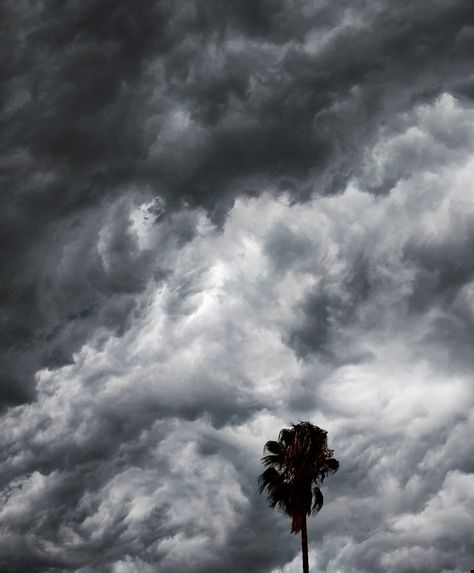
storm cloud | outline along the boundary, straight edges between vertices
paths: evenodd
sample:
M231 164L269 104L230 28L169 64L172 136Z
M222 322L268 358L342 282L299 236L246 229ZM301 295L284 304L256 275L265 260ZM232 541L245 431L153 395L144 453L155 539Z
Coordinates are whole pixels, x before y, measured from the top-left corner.
M7 2L2 10L0 179L4 198L1 216L1 445L0 568L6 572L148 573L209 572L293 573L300 570L299 544L285 518L268 509L256 490L263 444L288 423L307 418L326 429L342 469L325 486L325 508L310 524L310 560L317 571L460 573L472 568L474 515L473 436L474 228L474 118L471 56L474 45L473 9L468 1L403 2L195 2Z

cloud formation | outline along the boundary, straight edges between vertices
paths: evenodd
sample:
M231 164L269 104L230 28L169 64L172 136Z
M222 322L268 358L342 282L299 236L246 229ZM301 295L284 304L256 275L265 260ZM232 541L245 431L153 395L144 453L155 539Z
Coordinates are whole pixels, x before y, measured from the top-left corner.
M34 374L38 368L68 363L88 337L89 330L105 326L119 333L136 303L126 293L142 289L148 275L142 264L138 278L121 276L120 285L98 269L93 281L76 272L65 289L55 272L64 249L102 217L108 217L115 198L159 197L167 213L188 206L205 209L219 225L238 196L258 196L264 187L297 199L342 192L350 178L356 176L380 129L397 132L404 111L409 119L414 103L431 102L445 91L467 100L472 92L468 78L471 38L469 1L396 5L346 2L288 3L247 2L231 3L188 2L184 3L76 2L6 3L2 44L9 55L2 63L2 182L6 207L2 215L2 254L5 261L2 294L5 337L2 343L3 396L9 404L32 399ZM396 165L371 177L369 189L385 193L403 176L403 163L394 158ZM77 264L87 272L91 263L88 248L77 253ZM104 290L115 302L103 299ZM69 309L69 292L75 302Z
M221 572L292 573L300 569L298 546L284 518L267 509L255 490L263 444L289 422L307 418L327 429L342 468L325 487L326 507L310 525L311 559L319 571L460 572L472 569L474 411L472 389L474 306L473 110L468 54L473 41L469 2L399 3L300 2L66 3L13 3L5 9L9 23L1 42L12 56L2 64L2 179L6 205L2 214L3 294L0 566L6 573L73 571L78 573Z

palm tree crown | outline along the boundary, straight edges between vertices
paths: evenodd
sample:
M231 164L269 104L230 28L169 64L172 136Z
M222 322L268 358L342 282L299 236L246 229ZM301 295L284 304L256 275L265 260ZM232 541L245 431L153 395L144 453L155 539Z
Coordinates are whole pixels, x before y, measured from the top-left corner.
M328 448L326 431L308 422L301 422L281 430L277 441L268 441L265 445L262 461L266 468L259 478L260 494L265 490L271 507L277 507L292 518L291 533L299 533L303 528L306 535L306 516L320 512L323 505L323 496L319 487L328 475L335 472L339 467L339 462L332 457L333 451Z

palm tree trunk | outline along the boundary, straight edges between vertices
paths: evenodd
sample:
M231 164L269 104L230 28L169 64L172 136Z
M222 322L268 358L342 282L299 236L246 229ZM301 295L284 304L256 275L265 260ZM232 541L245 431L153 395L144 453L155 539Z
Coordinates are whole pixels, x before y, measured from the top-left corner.
M308 545L307 530L306 515L303 516L301 531L301 543L302 551L303 569L303 573L309 573L308 552Z

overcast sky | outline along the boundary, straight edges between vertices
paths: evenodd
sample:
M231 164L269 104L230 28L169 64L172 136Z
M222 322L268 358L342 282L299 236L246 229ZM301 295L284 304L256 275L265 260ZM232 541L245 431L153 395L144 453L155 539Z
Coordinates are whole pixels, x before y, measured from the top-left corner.
M130 0L6 0L1 6L0 118L1 245L0 570L4 573L300 573L300 539L290 534L290 519L268 508L256 485L264 443L290 423L306 419L326 429L341 470L324 485L325 507L309 524L310 565L317 573L464 573L474 567L474 412L473 385L474 291L474 7L469 0L173 0L134 2Z

